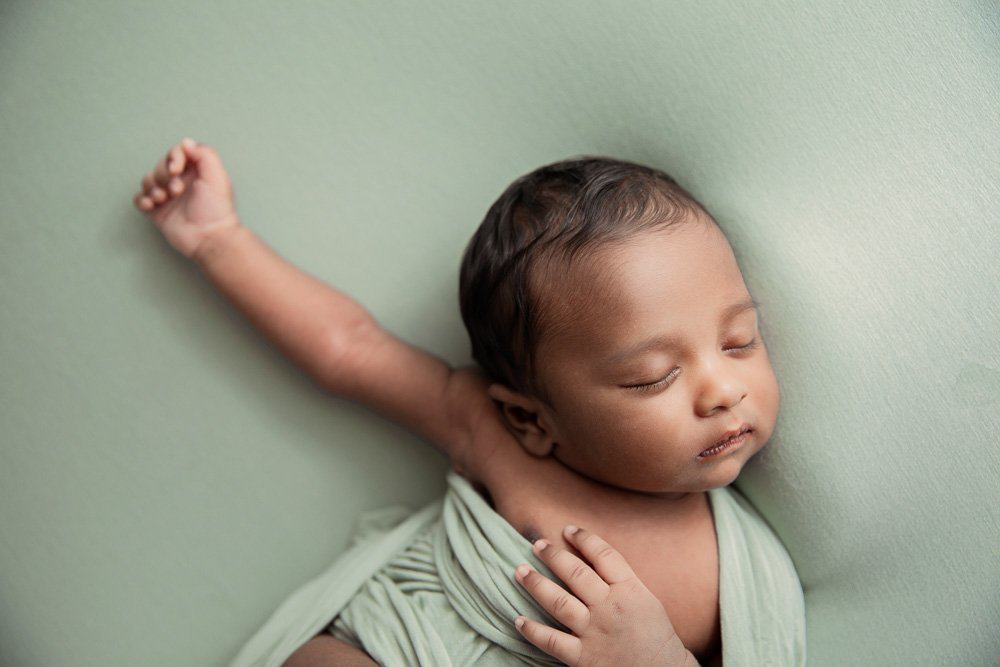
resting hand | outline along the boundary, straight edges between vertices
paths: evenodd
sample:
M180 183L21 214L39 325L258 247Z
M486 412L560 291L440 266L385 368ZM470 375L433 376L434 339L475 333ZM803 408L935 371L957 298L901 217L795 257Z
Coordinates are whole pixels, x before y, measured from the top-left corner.
M234 203L232 184L218 154L210 147L187 138L172 148L141 181L142 191L134 196L133 202L137 208L148 214L169 243L186 257L193 258L202 241L217 232L230 229L239 225Z
M573 631L571 635L527 618L518 630L535 646L570 666L643 665L665 667L695 666L699 664L679 639L663 606L638 578L620 553L595 534L580 528L574 535L564 530L567 541L589 560L590 565L564 549L536 541L534 551L548 567L570 586L572 594L525 564L517 569L529 568L526 575L515 574L521 583L551 616Z

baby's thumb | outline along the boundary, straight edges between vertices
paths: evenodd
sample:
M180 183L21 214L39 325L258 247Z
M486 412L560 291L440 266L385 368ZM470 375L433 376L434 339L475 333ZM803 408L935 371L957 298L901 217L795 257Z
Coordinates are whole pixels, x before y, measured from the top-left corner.
M208 145L198 143L188 137L180 143L187 156L195 165L199 178L204 180L210 185L224 189L228 189L230 185L228 175L217 152Z

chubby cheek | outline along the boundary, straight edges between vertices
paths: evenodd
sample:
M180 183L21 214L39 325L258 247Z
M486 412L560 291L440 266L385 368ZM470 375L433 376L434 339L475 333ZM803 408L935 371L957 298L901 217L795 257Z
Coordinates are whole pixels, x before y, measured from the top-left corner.
M759 398L757 402L757 412L756 437L757 451L763 448L773 433L780 407L780 387L772 368L768 365L757 392Z
M685 467L691 465L691 456L688 452L690 444L686 445L676 437L669 433L661 433L658 437L637 435L628 451L621 455L621 461L629 466L630 478L634 483L636 488L649 491L664 490L664 485L684 474Z
M590 427L578 431L578 437L585 439L588 458L596 476L600 473L607 481L616 482L623 486L635 488L646 487L651 490L660 488L665 477L669 477L682 466L682 461L691 444L686 449L681 437L674 429L678 421L670 418L670 413L663 408L651 410L631 410L620 404L611 410L590 410L587 420Z

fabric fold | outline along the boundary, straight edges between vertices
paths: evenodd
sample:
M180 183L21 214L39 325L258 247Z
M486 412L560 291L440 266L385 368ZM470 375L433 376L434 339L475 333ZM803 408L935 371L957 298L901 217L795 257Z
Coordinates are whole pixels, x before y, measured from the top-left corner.
M329 634L363 649L382 665L556 665L561 663L522 639L512 622L519 613L564 631L570 630L550 616L512 576L515 566L526 561L552 581L561 581L532 551L532 544L490 506L466 479L449 469L446 495L417 511L398 505L362 513L350 545L325 571L288 597L243 647L231 667L280 666L289 655L325 627ZM787 551L750 503L732 486L708 491L719 547L721 632L725 667L805 664L805 611L800 583Z

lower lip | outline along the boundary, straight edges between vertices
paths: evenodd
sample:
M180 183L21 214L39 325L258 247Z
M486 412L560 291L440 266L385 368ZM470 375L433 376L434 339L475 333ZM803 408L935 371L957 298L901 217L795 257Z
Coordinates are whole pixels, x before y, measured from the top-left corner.
M733 439L728 441L725 445L708 450L698 455L698 459L702 460L714 458L724 455L737 448L743 444L754 431L750 430Z

